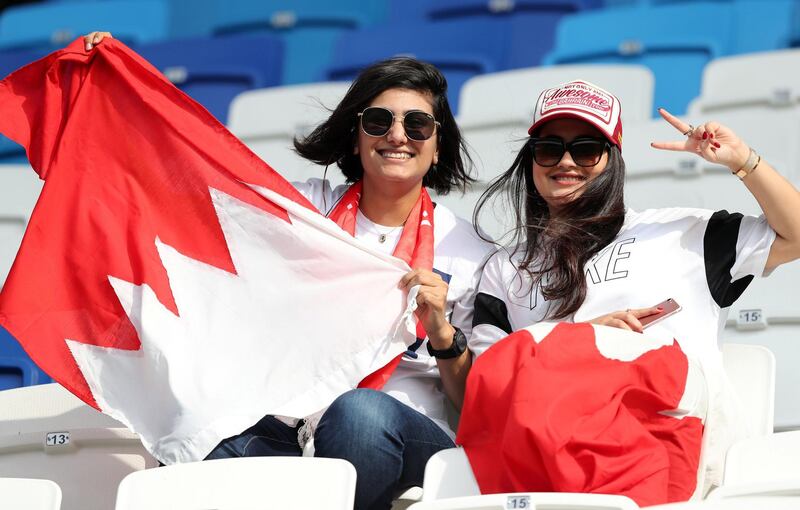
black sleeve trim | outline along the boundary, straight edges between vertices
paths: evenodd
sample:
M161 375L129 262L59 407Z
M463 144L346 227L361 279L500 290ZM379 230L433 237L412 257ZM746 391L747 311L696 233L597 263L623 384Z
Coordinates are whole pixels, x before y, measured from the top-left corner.
M730 214L726 210L714 212L708 223L704 237L704 252L706 277L709 290L714 300L720 308L726 308L733 304L741 295L753 279L753 274L743 277L735 281L731 281L731 271L736 259L736 246L743 215L736 213Z
M473 321L473 329L477 326L483 324L488 324L496 327L504 331L508 334L512 334L512 329L508 317L506 304L500 299L494 296L484 293L478 293L476 297L475 302Z

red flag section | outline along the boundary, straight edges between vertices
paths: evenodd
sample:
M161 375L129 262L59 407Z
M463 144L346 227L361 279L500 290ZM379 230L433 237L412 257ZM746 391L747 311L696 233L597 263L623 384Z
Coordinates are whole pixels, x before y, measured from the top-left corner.
M87 55L79 39L66 48L21 69L0 82L0 131L25 147L32 165L45 183L19 253L0 296L0 323L22 342L30 357L55 379L92 406L98 407L64 340L135 351L140 344L137 334L109 284L109 276L152 288L162 305L177 314L169 283L154 242L157 238L189 257L229 272L235 272L209 193L210 187L289 221L286 213L242 182L270 189L313 210L311 204L224 128L211 114L166 81L155 69L116 40L106 40Z
M602 335L607 328L596 328L589 324L563 324L558 325L543 338L536 338L527 330L520 330L500 341L476 360L470 372L456 443L464 446L482 493L523 492L572 492L618 494L630 497L641 506L689 500L696 488L703 426L701 420L691 416L676 417L661 413L678 408L686 386L689 362L676 343L647 351L628 362L604 356L599 350L596 335Z

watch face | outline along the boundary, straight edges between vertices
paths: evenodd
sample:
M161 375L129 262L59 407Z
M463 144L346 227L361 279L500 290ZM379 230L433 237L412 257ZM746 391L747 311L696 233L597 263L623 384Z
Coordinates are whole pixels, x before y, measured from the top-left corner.
M463 353L467 348L467 339L463 332L458 328L456 328L454 339L454 346L458 351L459 355Z

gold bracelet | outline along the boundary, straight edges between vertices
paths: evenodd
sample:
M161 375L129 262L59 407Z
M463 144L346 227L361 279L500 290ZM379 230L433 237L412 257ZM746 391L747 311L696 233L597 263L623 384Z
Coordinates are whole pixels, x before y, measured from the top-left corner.
M754 149L750 148L750 152L748 157L745 163L740 169L736 171L731 172L742 180L748 175L754 171L758 166L761 160L760 154L759 156Z

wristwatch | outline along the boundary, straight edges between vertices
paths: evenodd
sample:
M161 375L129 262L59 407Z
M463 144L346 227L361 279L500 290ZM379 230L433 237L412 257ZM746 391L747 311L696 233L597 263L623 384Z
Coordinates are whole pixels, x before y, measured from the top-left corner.
M429 355L438 359L450 359L457 358L467 350L467 341L466 337L458 327L454 327L455 332L454 332L452 344L446 349L435 349L431 346L430 339L427 344L427 350Z

